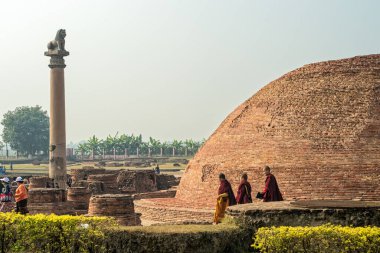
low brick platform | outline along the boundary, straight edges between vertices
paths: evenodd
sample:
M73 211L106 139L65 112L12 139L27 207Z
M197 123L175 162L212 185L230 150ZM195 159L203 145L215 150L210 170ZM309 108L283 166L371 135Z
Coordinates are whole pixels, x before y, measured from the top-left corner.
M53 213L58 215L67 214L75 214L75 211L73 207L73 202L67 200L67 191L62 189L54 188L33 188L29 190L28 207L31 214L43 213L44 214L49 214Z
M50 203L63 202L67 200L67 195L66 197L67 192L65 190L56 188L33 188L29 190L29 196L28 201L31 203Z
M89 216L107 216L112 217L116 219L120 225L140 225L141 223L139 215L135 213L133 198L131 195L119 194L104 194L102 195L95 195L90 198L89 208L88 213Z
M198 206L193 203L183 201L173 198L158 198L154 199L143 199L134 201L135 205L135 209L137 213L141 213L141 218L143 225L158 223L188 222L191 221L203 222L207 222L211 223L213 217L214 209L202 206Z
M260 227L277 226L315 226L328 223L347 226L367 226L369 225L380 226L380 202L345 201L328 201L319 200L315 201L308 201L290 202L286 201L276 202L257 202L248 204L232 206L227 209L227 214L237 219L239 223L255 230Z
M134 200L146 199L161 198L174 198L176 193L176 189L174 187L173 189L157 191L153 192L138 193L133 195Z
M32 214L47 214L68 215L73 215L77 214L73 207L73 203L70 201L65 201L65 202L45 203L34 203L28 204L28 209L31 215Z

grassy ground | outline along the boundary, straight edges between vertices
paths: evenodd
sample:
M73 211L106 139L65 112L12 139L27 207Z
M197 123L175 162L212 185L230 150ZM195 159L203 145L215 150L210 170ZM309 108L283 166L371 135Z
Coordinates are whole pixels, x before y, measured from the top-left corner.
M25 176L42 176L48 174L48 169L49 165L47 164L36 165L30 164L14 164L12 172L9 168L9 165L6 165L6 174L8 177ZM177 175L181 175L186 166L186 165L180 163L180 167L174 167L172 163L166 163L164 164L160 164L160 166L162 173L169 174ZM87 162L81 163L71 164L67 166L68 174L72 168L81 168L84 166L94 166L94 162ZM153 169L154 166L144 168L128 167L122 166L124 167L103 167L110 170L130 169L134 170L135 169ZM179 169L181 171L175 171Z

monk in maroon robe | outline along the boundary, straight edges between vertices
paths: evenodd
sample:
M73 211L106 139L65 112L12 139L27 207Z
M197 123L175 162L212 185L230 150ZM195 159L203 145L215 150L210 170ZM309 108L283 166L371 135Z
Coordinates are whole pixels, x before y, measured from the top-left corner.
M226 208L229 206L236 205L236 200L230 183L226 180L225 176L222 172L219 176L220 185L218 190L218 194L216 207L214 215L214 224L218 224L222 218L224 218Z
M262 192L264 202L277 201L282 201L283 199L282 195L280 191L275 177L270 171L270 167L266 166L265 167L264 171L266 176L265 187L263 193Z
M252 203L252 198L251 193L252 189L250 183L247 181L248 177L246 173L244 173L241 178L241 182L238 188L236 199L237 203L240 204Z

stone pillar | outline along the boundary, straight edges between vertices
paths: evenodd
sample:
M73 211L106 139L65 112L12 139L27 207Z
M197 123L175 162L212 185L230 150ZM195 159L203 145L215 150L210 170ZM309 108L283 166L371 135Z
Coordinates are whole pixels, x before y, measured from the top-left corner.
M55 186L66 190L66 177L67 173L66 168L66 142L65 119L65 99L64 76L64 69L66 66L63 57L70 54L64 48L65 43L64 39L66 35L65 30L61 29L57 31L56 39L48 43L48 50L44 55L51 57L49 66L50 68L50 148L49 177L54 180Z

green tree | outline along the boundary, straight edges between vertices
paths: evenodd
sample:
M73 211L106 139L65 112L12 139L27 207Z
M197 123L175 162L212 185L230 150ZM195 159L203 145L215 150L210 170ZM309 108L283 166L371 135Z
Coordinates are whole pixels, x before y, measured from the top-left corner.
M149 137L149 147L150 147L152 152L156 154L158 154L159 153L161 148L162 148L162 145L160 141L151 137Z
M93 155L99 154L100 153L101 145L101 140L99 140L94 134L86 143L87 146L89 150L92 154Z
M118 140L117 133L113 138L111 135L107 136L107 138L102 142L102 146L108 154L113 153L113 150L114 148L117 149L118 143L119 142Z
M49 142L49 118L46 111L43 111L40 106L28 107L27 105L22 107L18 107L13 111L9 111L5 113L1 122L3 126L3 133L2 135L4 142L9 143L11 148L27 155L34 155L40 151L47 153Z
M175 149L175 154L177 155L181 154L181 153L183 150L183 143L182 141L174 140L173 140L171 144L171 147Z
M76 149L76 154L81 155L85 155L89 153L89 148L87 144L88 143L80 143Z

